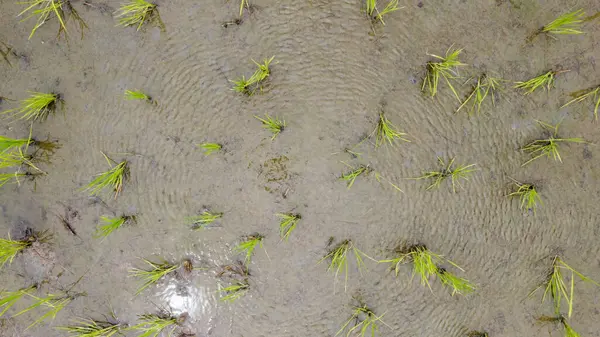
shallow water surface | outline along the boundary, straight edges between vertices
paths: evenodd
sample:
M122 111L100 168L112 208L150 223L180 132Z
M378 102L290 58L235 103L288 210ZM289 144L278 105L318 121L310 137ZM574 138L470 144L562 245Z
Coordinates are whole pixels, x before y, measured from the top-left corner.
M585 35L538 38L531 44L524 43L529 34L569 9L584 8L589 16L600 11L598 1L523 0L401 1L403 8L387 16L385 25L371 25L361 12L362 0L249 0L255 11L244 16L242 25L221 26L237 17L238 1L158 1L166 32L117 27L112 14L121 3L115 0L72 1L89 27L81 41L72 25L68 42L56 40L57 22L49 21L28 41L33 21L20 22L19 13L24 7L8 0L0 0L0 40L14 47L17 55L10 55L12 67L0 62L0 96L18 100L26 98L29 91L60 92L66 103L66 111L34 125L33 136L58 140L62 146L42 168L49 173L32 183L3 186L0 198L0 232L19 238L27 228L54 233L52 243L22 254L0 272L0 288L14 290L47 279L39 294L69 289L82 293L50 323L24 331L36 314L8 318L27 304L19 302L0 322L0 336L64 336L52 327L67 325L74 317L104 318L112 309L120 321L134 325L138 315L168 310L187 317L178 331L203 336L333 336L351 314L352 296L359 294L376 312L385 314L380 336L461 336L472 330L487 331L492 337L562 335L558 326L536 324L536 317L553 314L550 302L540 304L541 292L527 296L543 280L556 253L592 279L600 280L599 230L600 126L594 121L592 102L561 108L572 92L600 84L599 18L584 23ZM366 269L361 276L351 260L347 288L319 260L326 254L330 236L337 242L347 239L376 260L390 257L389 250L400 242L422 243L465 268L458 274L476 283L479 289L471 296L453 296L435 280L431 291L412 278L409 264L395 277L384 265L365 259ZM481 116L454 114L458 102L444 82L435 101L419 92L428 53L442 55L452 46L464 49L457 90L463 95L469 92L468 78L487 72L512 81L523 81L552 69L570 69L557 77L554 90L523 96L508 83L493 107L485 102ZM257 248L250 264L250 291L235 303L219 302L216 275L220 266L242 258L232 252L242 236L254 233L265 235L264 248ZM535 121L559 123L562 137L584 137L589 143L561 146L562 163L541 159L522 167L527 158L518 148L544 134ZM93 199L81 191L93 176L109 168L100 151L118 160L129 159L132 175L116 201L109 193ZM600 336L599 312L600 288L581 282L576 287L574 315L569 322L582 337ZM438 167L437 156L446 160L455 157L457 165L475 163L478 170L453 194L448 181L438 190L426 191L426 182L409 179ZM141 258L178 263L187 258L197 267L190 275L180 271L135 296L139 283L127 270L145 266ZM253 74L253 62L276 55L265 92L248 98L231 91L231 80ZM411 141L375 148L373 138L356 147L357 159L345 152L374 130L381 110ZM538 184L544 204L535 213L520 210L517 200L509 198L511 179ZM137 214L137 222L118 230L103 240L92 238L100 216ZM193 232L184 220L207 209L225 213L218 227ZM369 165L385 179L378 183L375 174L358 178L350 190L338 177L349 169L344 165ZM277 212L301 213L302 219L288 241L280 241ZM254 117L268 114L285 119L287 127L274 141ZM158 106L123 99L124 89L140 89L157 100ZM26 137L29 124L5 121L2 136ZM205 158L197 143L222 142L226 151ZM58 217L67 214L77 236L65 229ZM0 106L3 111L17 105L7 99ZM384 180L397 184L402 194Z

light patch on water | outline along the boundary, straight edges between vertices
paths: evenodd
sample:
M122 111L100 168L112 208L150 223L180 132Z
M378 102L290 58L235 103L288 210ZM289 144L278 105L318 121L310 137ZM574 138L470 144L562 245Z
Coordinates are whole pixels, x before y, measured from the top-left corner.
M179 315L187 313L192 321L194 321L206 316L210 315L211 307L210 303L211 299L211 296L208 289L202 287L198 287L188 280L184 280L177 278L171 278L161 291L157 294L162 301L171 311L175 315Z

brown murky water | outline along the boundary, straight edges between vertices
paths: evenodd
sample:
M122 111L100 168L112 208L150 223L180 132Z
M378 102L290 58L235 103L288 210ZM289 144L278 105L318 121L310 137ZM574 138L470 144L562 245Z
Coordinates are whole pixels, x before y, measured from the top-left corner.
M552 313L550 303L540 304L540 294L526 298L546 274L552 255L559 251L569 264L600 281L598 190L600 155L597 145L568 145L562 149L563 164L543 159L521 168L527 157L517 149L543 133L534 121L561 122L561 134L600 143L600 126L593 121L591 103L560 108L571 92L599 84L600 27L598 19L584 23L585 35L538 39L531 45L524 45L525 36L569 9L584 8L589 15L600 11L597 0L564 1L558 0L402 1L403 9L390 15L374 36L357 0L251 1L257 8L240 26L221 27L222 23L237 18L236 1L159 1L166 34L153 27L144 32L116 27L112 15L120 1L97 0L73 3L90 28L81 42L73 29L69 43L55 40L56 22L49 22L30 40L26 39L34 22L20 23L17 15L23 7L10 0L0 0L0 40L12 45L20 57L12 57L13 68L0 62L0 96L23 100L28 90L61 92L66 102L66 112L34 126L34 136L59 140L62 145L37 183L2 187L0 232L19 236L27 227L53 232L52 246L23 254L0 272L0 288L14 290L48 278L40 293L56 292L83 277L74 289L88 294L75 300L49 324L23 331L34 315L2 320L0 336L62 336L51 327L67 324L73 316L100 318L113 309L121 321L135 324L137 315L167 307L176 314L188 312L187 328L198 336L333 336L350 314L351 296L359 293L370 306L385 316L380 336L459 336L468 330L487 330L491 337L547 335L549 327L537 324L534 317ZM334 278L319 261L330 237L352 239L361 250L377 258L389 257L385 250L401 240L420 242L458 263L479 288L474 295L453 297L435 280L433 293L410 278L410 266L404 266L398 278L370 260L363 276L351 267L347 292L338 284L334 294ZM508 88L493 108L486 104L484 115L474 118L453 114L457 101L442 83L439 99L431 100L419 92L428 52L441 55L452 45L464 48L462 75L467 78L486 71L514 81L527 79L554 67L572 70L558 76L555 90L524 96ZM214 267L237 259L231 250L241 236L256 232L266 235L264 250L258 250L251 263L251 291L234 304L219 303ZM142 267L140 259L154 256L178 263L185 258L210 269L195 271L191 277L171 277L135 297L138 281L127 276L129 267ZM100 151L131 160L131 178L117 200L88 198L80 189L107 166ZM437 167L436 156L477 164L478 170L456 195L445 182L440 190L426 191L424 182L406 179ZM600 290L589 284L578 285L572 327L584 337L600 336L599 312ZM361 157L355 160L343 152L373 130L382 105L389 119L409 135L412 142L377 149L367 141L360 147ZM267 91L249 98L232 92L230 80L253 71L252 61L276 55ZM518 201L507 199L511 178L539 183L544 204L535 215L519 210ZM138 214L137 224L120 229L103 241L91 238L100 215ZM404 190L402 194L372 176L360 177L349 191L338 178L346 169L342 161L353 165L368 164ZM224 213L220 228L192 232L183 220L207 207ZM288 242L279 242L277 212L300 212L303 218ZM285 119L288 126L274 142L253 116L268 113ZM123 100L123 90L139 88L157 99L159 106ZM207 141L224 143L227 152L205 157L195 144ZM2 136L25 137L29 129L25 123L3 123ZM71 235L56 217L68 213L77 236ZM10 102L3 102L1 110L15 106ZM467 84L458 90L466 95Z

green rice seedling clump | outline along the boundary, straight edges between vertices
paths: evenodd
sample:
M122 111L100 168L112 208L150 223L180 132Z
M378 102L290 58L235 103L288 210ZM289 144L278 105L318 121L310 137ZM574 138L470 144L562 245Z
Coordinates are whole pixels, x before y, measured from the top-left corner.
M157 5L143 0L129 0L128 2L121 5L115 14L118 21L118 25L126 27L132 26L136 26L136 30L138 31L146 24L151 24L159 28L162 32L166 31L165 26L160 17Z
M361 176L362 175L366 175L372 171L369 166L367 166L361 165L355 168L347 164L342 162L344 164L349 167L350 167L350 171L341 175L340 179L346 181L347 185L347 188L350 189L353 185L357 177Z
M168 328L172 328L167 335L171 336L173 331L177 325L177 318L165 315L145 314L138 317L141 322L126 329L130 331L136 331L139 333L138 337L156 337L164 330Z
M99 225L96 231L95 238L105 238L113 232L124 225L131 223L136 221L136 215L122 215L122 216L111 218L105 216L101 216L100 219L101 225Z
M245 254L244 264L249 265L253 253L256 247L259 246L264 249L263 242L264 236L257 234L253 234L245 237L242 242L241 242L234 248L235 254ZM266 254L266 249L265 252Z
M452 51L452 47L447 50L445 57L432 54L428 54L429 56L434 57L438 61L431 61L426 64L426 74L422 84L422 90L423 92L427 91L432 98L437 94L438 90L439 79L443 78L454 94L457 99L461 101L456 90L450 81L459 78L457 70L457 67L466 66L458 58L463 49L459 49Z
M17 172L13 173L0 173L0 187L1 187L10 182L13 180L15 181L13 182L19 185L21 183L21 179L28 179L32 180L36 178L39 174L27 172Z
M150 266L150 270L146 270L135 268L130 269L129 271L132 276L140 279L143 283L136 292L136 295L139 295L145 289L159 281L160 279L173 272L180 266L176 265L173 265L165 261L161 263L155 263L145 259L141 259L145 262Z
M423 245L414 245L407 248L401 248L396 250L397 255L395 258L377 261L380 263L390 263L392 268L397 276L400 271L400 265L407 263L412 263L413 267L412 277L418 275L420 279L420 283L427 286L431 290L430 278L437 276L444 286L452 290L452 295L457 294L465 295L473 292L476 288L472 283L465 279L455 275L444 268L440 267L441 264L447 263L462 271L465 271L456 264L440 255L433 252Z
M508 195L510 197L518 197L520 201L520 209L532 210L535 214L538 204L543 204L535 186L531 184L517 182L515 181L514 183L516 190Z
M280 223L280 235L282 239L287 241L292 232L296 227L301 218L301 214L283 213L278 213L277 216L281 218Z
M205 155L207 156L213 153L219 152L222 148L222 145L217 143L203 143L198 145L204 152Z
M97 195L109 187L115 194L115 199L122 190L124 182L129 178L130 170L129 171L128 161L124 160L119 163L118 164L103 153L102 153L111 168L107 171L98 175L84 188L91 196Z
M40 121L42 122L46 120L50 114L54 114L60 105L62 109L64 102L59 94L49 93L31 92L30 97L20 102L19 108L4 111L3 114L8 114L12 118L20 120L27 120Z
M570 70L564 70L556 71L550 70L541 75L535 77L523 82L516 82L515 88L523 90L523 94L526 95L530 94L540 88L544 88L545 87L548 92L554 86L555 76L561 73L569 71Z
M10 264L13 260L16 255L32 245L33 241L29 240L12 240L9 235L9 239L0 238L0 268L2 268L6 263Z
M386 25L383 19L383 16L402 8L398 6L398 0L390 0L384 9L380 11L377 8L377 0L366 0L366 13L369 18L373 21L379 20L382 24Z
M581 9L566 13L560 16L551 22L541 28L532 35L529 40L531 40L538 35L542 33L561 35L573 35L584 34L580 27L584 17L586 13Z
M286 124L285 120L280 120L276 117L272 117L267 114L265 114L265 118L257 117L259 116L253 116L257 119L262 122L264 128L270 131L273 135L272 134L271 140L273 140L285 129L286 125Z
M15 139L2 136L0 136L0 152L5 152L21 148L29 145L34 141L31 139Z
M375 146L378 147L387 142L392 146L397 139L402 141L409 142L411 141L405 138L404 138L407 134L397 130L397 127L386 118L383 113L380 113L379 120L376 129L376 139Z
M59 37L64 33L66 37L67 31L66 25L70 18L78 23L82 38L83 38L84 30L88 28L88 26L75 9L69 0L26 0L18 3L27 6L18 16L25 16L25 18L20 21L25 21L33 17L37 18L36 22L29 36L29 40L40 27L53 18L57 19L59 23L58 35Z
M143 92L138 90L125 90L125 92L124 96L126 100L142 100L154 105L158 104L157 103L151 96L149 96Z
M382 319L385 314L377 316L366 304L362 304L359 306L354 306L352 315L340 329L335 336L342 334L347 329L346 337L355 336L365 337L370 332L371 337L375 337L379 330L379 322L387 326L387 325ZM348 329L351 323L355 324Z
M186 218L187 224L192 225L192 229L198 230L205 229L209 227L217 220L221 219L224 213L213 212L207 211L203 211L202 214Z
M271 75L270 65L274 59L275 56L273 56L269 59L264 58L263 63L259 63L254 60L251 61L258 67L250 78L246 80L245 76L231 81L234 85L232 89L237 92L245 94L251 96L258 90L262 92L264 81Z
M246 279L245 280L237 281L227 286L224 286L219 283L218 286L218 291L220 295L220 300L226 302L233 302L238 299L245 295L249 289L249 285Z
M600 85L590 89L584 90L580 93L576 93L574 99L573 99L562 106L565 107L573 103L579 103L584 101L589 98L591 98L595 101L594 110L594 117L597 121L598 117L598 111L600 107Z
M451 178L452 188L453 192L456 192L456 186L460 186L460 179L468 180L469 175L476 170L474 167L477 164L463 165L459 165L454 168L452 167L455 160L455 158L451 159L447 164L440 158L438 156L438 160L442 167L439 171L428 171L423 173L423 175L413 179L419 180L424 179L429 179L433 182L427 187L427 191L428 190L440 187L441 183L449 177Z
M559 150L559 145L563 143L587 143L583 138L576 137L570 138L562 138L558 136L558 131L560 124L552 125L540 121L536 121L546 132L550 132L547 138L539 139L532 141L520 149L528 154L532 157L521 166L524 166L539 158L544 157L551 158L557 161L562 162Z
M560 315L555 317L549 316L542 316L538 318L538 321L543 322L548 322L561 324L564 329L565 335L565 337L580 337L580 334L573 330L571 326L568 324L567 320L564 316Z
M0 318L18 301L24 296L29 294L37 288L33 286L26 288L20 289L16 291L0 291Z
M481 106L488 97L491 97L492 105L495 105L496 97L497 93L501 90L501 83L503 80L499 78L492 77L486 74L477 77L477 81L472 90L456 111L458 113L461 109L466 108L469 116L473 115L474 113L479 114L481 110Z
M337 280L339 274L343 271L345 290L347 290L348 270L348 255L353 254L356 260L357 268L362 276L362 271L365 267L363 257L366 257L372 260L373 259L357 248L351 240L347 239L342 241L331 249L318 263L322 262L329 259L330 261L327 271L333 271L335 275L335 280ZM334 280L334 289L336 284Z
M547 297L551 298L556 316L561 316L561 308L563 300L567 304L568 310L567 318L570 318L572 314L574 301L575 279L577 276L581 281L589 282L600 287L600 284L584 275L568 265L559 256L555 256L553 259L552 266L544 282L530 293L531 295L544 286L544 293L542 297L542 302L544 302ZM567 280L563 272L569 275Z
M38 325L49 319L54 320L57 314L63 310L74 298L72 296L62 295L48 294L44 297L38 297L30 293L25 294L34 299L34 303L28 307L14 315L13 318L37 308L44 308L45 313L39 317L26 328L26 330Z
M71 326L60 326L56 328L59 330L64 331L72 337L110 337L121 332L123 329L123 325L118 323L114 323L103 321L98 321L90 319L78 319L73 322Z

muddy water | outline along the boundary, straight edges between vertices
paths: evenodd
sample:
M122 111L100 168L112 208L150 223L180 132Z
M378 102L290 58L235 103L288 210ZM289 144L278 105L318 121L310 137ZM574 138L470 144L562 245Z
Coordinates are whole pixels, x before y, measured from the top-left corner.
M61 336L53 327L67 324L73 316L101 318L113 309L120 320L134 325L138 314L158 312L161 307L189 315L184 329L199 336L333 336L350 314L351 297L358 293L377 312L386 313L381 336L458 336L469 330L487 330L491 336L545 335L550 327L534 323L537 316L551 313L550 304L540 305L540 295L526 296L545 276L552 255L558 252L574 267L600 281L598 200L600 153L595 145L568 145L562 150L563 164L542 160L521 168L527 158L517 148L543 134L534 121L561 122L561 134L600 143L599 125L593 122L591 105L560 108L571 92L598 84L599 29L597 20L585 23L586 35L539 39L526 47L525 37L569 8L584 8L590 15L600 10L596 1L408 1L373 33L360 10L362 1L251 1L256 7L240 26L221 27L236 17L237 3L220 0L158 2L167 33L152 28L144 32L116 27L111 14L120 2L100 0L73 3L90 28L81 42L72 28L70 43L55 40L56 22L49 22L30 40L26 39L33 22L20 23L17 15L23 6L4 0L0 4L0 40L12 45L20 56L11 58L14 67L0 64L0 97L25 99L28 90L61 92L67 104L64 116L59 114L34 127L34 137L60 140L62 147L43 168L49 173L32 184L4 186L0 197L2 234L22 235L27 227L54 232L53 244L22 255L0 273L1 288L16 289L47 279L41 293L68 288L81 277L74 290L88 294L75 300L50 324L24 331L34 315L3 320L0 336ZM326 252L329 237L352 239L363 252L378 258L388 257L387 249L400 241L420 242L460 264L479 290L469 297L452 296L434 281L434 294L411 279L409 265L395 278L384 266L368 261L363 277L351 267L346 293L318 261ZM464 48L465 78L489 71L510 80L524 80L555 67L572 70L559 76L551 94L540 92L524 97L509 89L477 119L453 114L457 101L443 84L438 100L425 99L419 91L427 52L441 55L452 45ZM251 291L236 303L219 303L214 267L236 261L232 249L241 236L257 232L265 235L264 250L258 250L251 263ZM188 276L171 277L135 297L138 282L127 275L130 267L144 267L139 258L161 258L175 263L189 257L201 269ZM79 190L107 166L100 152L131 161L131 177L119 198L90 198ZM446 183L437 191L425 191L424 182L406 179L437 167L436 156L477 164L478 170L456 195ZM367 141L360 147L361 157L355 160L343 152L372 131L382 107L390 120L409 135L410 143L376 149ZM597 305L600 292L589 284L578 286L572 327L583 336L600 336ZM231 92L229 80L254 71L250 58L258 60L276 55L267 91L250 99ZM510 178L538 183L545 204L535 215L519 210L517 200L508 200ZM371 176L359 178L350 191L338 178L346 168L341 162L369 165L404 190L402 194ZM99 216L136 213L138 221L101 241L92 238ZM184 218L208 208L225 213L220 227L195 233L184 224ZM279 242L277 212L301 212L302 220L288 242ZM253 116L268 113L285 119L288 127L274 142ZM159 106L122 100L123 90L139 88L157 99ZM206 157L194 145L207 141L223 143L227 152ZM2 135L23 138L29 129L25 123L4 123ZM78 236L70 234L56 217L68 215ZM14 105L3 102L2 110Z

